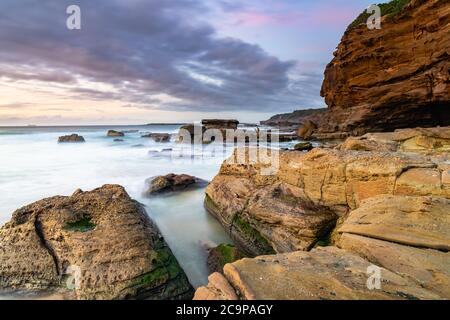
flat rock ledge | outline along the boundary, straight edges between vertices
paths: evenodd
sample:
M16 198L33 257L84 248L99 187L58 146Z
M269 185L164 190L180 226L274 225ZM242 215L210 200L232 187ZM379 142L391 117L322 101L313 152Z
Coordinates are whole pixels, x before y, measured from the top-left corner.
M81 299L186 299L192 297L193 289L183 271L155 225L149 218L141 205L130 198L123 187L116 185L107 185L86 193L78 189L72 196L58 196L41 200L15 211L11 220L0 229L0 290L21 290L36 292L59 292L70 293L72 298Z

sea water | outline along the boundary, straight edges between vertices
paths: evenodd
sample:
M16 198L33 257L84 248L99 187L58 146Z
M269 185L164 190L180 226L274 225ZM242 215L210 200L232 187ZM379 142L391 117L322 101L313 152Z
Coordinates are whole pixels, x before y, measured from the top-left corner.
M148 126L94 127L42 127L0 128L0 225L8 221L13 211L23 206L46 197L58 195L71 195L78 187L85 191L94 189L105 184L118 184L124 186L131 197L144 204L149 215L156 223L194 287L206 284L208 275L205 245L209 246L232 242L219 223L205 211L203 206L204 189L181 192L168 196L144 197L145 181L150 177L172 173L184 173L210 181L217 173L223 160L230 156L233 150L233 145L224 148L217 152L212 150L213 146L199 146L192 148L172 141L167 143L156 143L150 138L141 138L143 134L151 132L175 134L179 130L179 125L146 125ZM85 143L57 144L58 137L73 133L81 134L85 139ZM105 136L108 129L126 132L122 142L115 142L113 138Z

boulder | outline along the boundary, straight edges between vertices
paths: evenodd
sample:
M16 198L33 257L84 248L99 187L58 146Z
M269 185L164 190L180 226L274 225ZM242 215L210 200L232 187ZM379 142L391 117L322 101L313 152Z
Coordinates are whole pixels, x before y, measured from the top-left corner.
M204 287L201 287L196 290L195 295L193 300L238 300L238 297L232 286L231 286L227 280L221 273L216 272L211 274L208 278L208 285Z
M299 142L301 143L297 143L294 147L294 150L299 151L309 151L313 149L314 148L313 145L309 142Z
M130 198L122 186L115 185L107 185L86 193L78 189L72 196L58 196L42 200L24 207L14 212L11 220L0 229L0 290L27 290L40 291L45 290L70 291L76 299L169 299L188 298L192 296L193 290L185 274L155 225L149 218L141 205Z
M167 193L173 192L177 191L188 190L205 187L207 183L207 181L200 179L196 177L185 174L175 174L171 173L164 176L159 176L152 178L150 178L147 182L149 186L145 193L147 195L151 195Z
M123 137L126 135L122 132L121 132L114 130L110 130L107 132L107 136L110 137Z
M199 300L237 299L229 290L231 286L242 300L329 300L360 299L379 300L384 299L391 300L414 299L442 299L441 295L423 288L416 282L379 266L382 275L381 284L381 289L368 289L369 267L377 267L370 262L357 255L335 247L327 247L325 248L316 248L309 252L300 251L289 253L258 257L252 259L246 258L224 266L224 275L229 285L223 279L210 281L207 286L197 289L194 299Z
M58 138L58 143L81 143L85 142L85 141L84 137L77 134L72 134L70 135L62 136Z
M210 273L218 272L221 273L223 272L223 268L227 263L231 263L237 260L244 258L246 256L240 250L233 245L227 244L220 244L220 245L209 249L208 254L207 263Z
M310 120L305 120L299 128L297 132L297 134L300 138L307 139L311 138L312 135L317 128L317 125L313 122Z
M124 140L122 139L115 139L112 141L117 142L124 142Z

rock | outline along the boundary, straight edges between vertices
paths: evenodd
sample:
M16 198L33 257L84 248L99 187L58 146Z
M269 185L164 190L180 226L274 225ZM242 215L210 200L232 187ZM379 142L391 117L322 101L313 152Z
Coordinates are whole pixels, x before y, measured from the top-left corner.
M382 29L369 30L366 25L367 16L362 15L361 24L355 23L345 33L334 55L334 59L327 66L321 92L330 110L319 119L315 137L325 134L338 132L359 135L367 132L390 131L399 128L441 126L450 125L450 113L448 107L450 100L450 57L448 49L450 45L449 29L450 7L449 1L437 0L411 1L401 10L385 15L382 19Z
M238 300L238 297L234 290L223 275L216 272L212 274L208 277L209 284L205 287L201 287L196 290L195 295L193 300Z
M223 163L218 174L206 188L205 207L223 226L230 234L240 248L249 255L257 255L277 252L281 253L299 250L309 250L333 228L339 218L346 216L349 211L358 208L364 200L380 195L392 195L405 196L409 195L426 196L430 194L440 197L450 199L450 185L446 174L450 167L432 158L420 154L353 151L317 148L307 153L279 151L277 173L268 176L261 174L262 163L235 162L237 154L248 154L253 148L237 149L232 157Z
M152 195L185 190L206 187L207 181L189 175L183 174L176 175L172 173L164 176L159 176L152 178L148 181L149 186L145 194L148 195Z
M238 126L239 122L240 121L234 120L213 119L203 119L201 123L207 130L210 129L229 129L236 130Z
M416 282L421 286L426 289L437 293L443 297L450 298L450 253L436 250L424 249L401 245L396 243L374 239L362 236L346 233L344 233L340 238L338 245L341 248L359 255L369 261L393 272L407 277Z
M151 134L143 135L142 138L152 138L155 142L162 143L169 142L171 137L169 133L149 133Z
M223 268L225 264L234 262L235 261L244 258L245 256L241 251L234 246L229 244L220 244L219 246L208 249L208 256L207 263L210 273L218 272L221 273L223 272Z
M72 134L70 135L62 136L58 138L58 143L80 143L85 142L85 141L84 137L77 134Z
M115 139L112 141L117 142L124 142L124 140L122 139Z
M381 268L381 290L370 290L367 285L369 275L367 270L373 264L356 255L335 247L316 248L309 252L299 251L290 253L267 256L262 256L252 259L246 258L224 266L224 274L229 286L239 293L239 297L244 300L321 300L366 299L373 300L386 299L390 300L413 299L438 299L443 298L438 294L425 289L407 277L403 277L387 269ZM221 281L219 286L217 281L210 281L207 286L198 289L194 299L236 299L230 294L225 294L224 288L230 288Z
M340 150L380 151L395 152L411 152L427 154L433 154L446 153L450 152L450 127L437 127L434 128L397 129L393 132L379 133L369 133L361 137L350 137L340 146Z
M122 132L121 132L113 130L109 130L107 133L107 136L110 137L123 137L126 135Z
M313 109L297 110L291 113L278 114L265 121L261 121L260 124L263 125L276 127L283 128L298 128L304 121L305 117L313 115L320 114L326 111L326 107L321 109Z
M450 251L450 200L444 198L432 197L391 196L383 195L365 200L358 209L351 212L343 224L339 229L339 233L349 233L392 242L415 247L428 248L446 251Z
M305 120L298 130L297 133L297 134L300 138L307 139L311 138L312 135L317 128L317 125L313 122L310 120Z
M313 145L309 142L299 142L301 143L297 143L294 147L294 150L299 151L309 151L313 149L314 148Z
M141 205L129 197L123 187L116 185L106 185L89 192L76 191L71 197L59 196L45 199L26 206L14 212L11 220L0 229L0 288L22 290L71 290L77 299L169 299L188 298L192 296L192 288L185 275L157 228L149 218ZM68 286L68 272L73 274L75 281L75 287Z
M178 137L178 142L187 143L194 143L199 144L210 143L216 139L218 137L210 137L215 139L212 140L208 137L203 136L207 130L211 130L219 131L221 135L223 140L226 141L226 130L236 130L240 121L234 120L210 119L205 119L199 124L189 124L181 126L179 130Z

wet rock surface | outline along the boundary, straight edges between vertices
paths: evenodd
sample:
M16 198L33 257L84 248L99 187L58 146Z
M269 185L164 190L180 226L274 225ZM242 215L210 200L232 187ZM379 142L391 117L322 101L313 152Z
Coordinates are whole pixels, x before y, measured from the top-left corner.
M155 225L149 218L141 205L129 197L123 187L116 185L107 185L86 193L78 189L71 197L59 196L45 199L26 206L14 212L11 221L0 228L0 289L7 290L56 291L70 292L76 299L169 299L188 298L192 296L193 290L180 266ZM73 286L68 285L68 278L71 274L74 278Z

